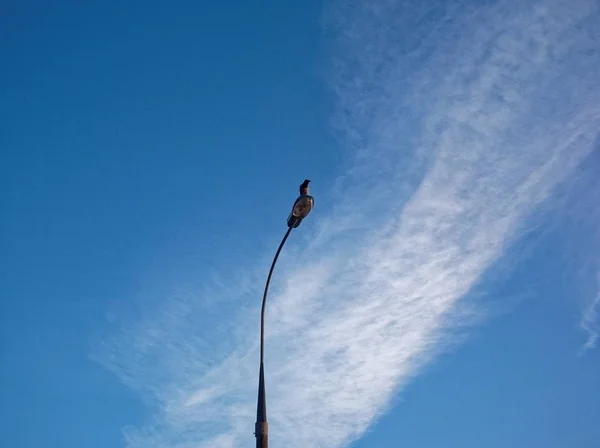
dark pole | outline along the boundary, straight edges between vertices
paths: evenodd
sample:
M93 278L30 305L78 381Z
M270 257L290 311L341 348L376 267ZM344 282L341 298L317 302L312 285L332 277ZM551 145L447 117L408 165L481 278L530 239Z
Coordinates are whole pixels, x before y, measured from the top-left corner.
M257 411L257 419L255 425L256 448L268 448L268 429L266 405L265 385L264 376L264 322L266 301L271 278L280 253L294 226L290 225L278 248L270 268L266 283L262 301L261 316L260 351L260 364L259 381Z
M268 429L266 405L266 397L264 373L264 332L265 310L267 296L271 278L280 253L292 230L298 227L304 218L309 214L313 207L314 203L314 198L309 195L309 190L308 185L311 181L307 179L300 186L299 190L300 195L296 200L293 206L287 221L288 228L276 252L269 271L263 295L261 311L260 350L260 361L259 382L257 408L257 417L255 426L256 448L268 448Z

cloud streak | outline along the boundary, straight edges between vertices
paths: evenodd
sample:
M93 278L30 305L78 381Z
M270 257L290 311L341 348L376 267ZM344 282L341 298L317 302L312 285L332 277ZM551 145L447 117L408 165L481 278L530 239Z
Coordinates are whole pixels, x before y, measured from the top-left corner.
M596 348L596 344L599 337L600 329L598 323L598 310L600 307L600 273L598 276L598 287L599 291L597 295L586 308L583 314L580 324L581 329L587 333L588 337L586 341L581 348L579 353L583 354L589 350Z
M594 147L600 116L600 100L593 84L600 62L593 22L599 18L595 1L494 2L476 8L462 2L448 6L394 1L334 3L328 7L325 21L331 41L333 67L330 82L340 104L333 123L352 160L338 182L337 206L331 215L322 217L308 248L288 247L296 256L292 267L283 257L267 315L267 387L272 444L291 447L342 447L361 436L419 369L445 348L445 335L465 322L458 315L460 301L514 240L531 211L550 198L554 187L567 178ZM144 427L127 430L129 447L238 447L251 440L255 415L257 364L256 309L246 298L260 296L251 288L240 291L206 287L181 293L129 324L95 356L129 385L155 400L155 418ZM231 324L197 330L195 320L221 322L240 308ZM235 307L223 300L210 307L201 298L235 296ZM341 227L335 218L341 213L348 218ZM356 198L366 205L357 211Z

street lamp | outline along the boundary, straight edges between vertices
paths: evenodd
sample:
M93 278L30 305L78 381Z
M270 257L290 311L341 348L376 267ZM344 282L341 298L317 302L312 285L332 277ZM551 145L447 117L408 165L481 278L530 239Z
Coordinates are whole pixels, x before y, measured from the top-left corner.
M256 448L268 448L268 430L265 389L264 372L264 326L265 308L269 285L274 268L280 253L288 237L293 229L298 227L303 219L310 213L314 204L314 198L309 195L308 186L309 180L305 180L300 187L300 195L296 200L293 206L287 221L288 228L277 250L269 271L262 300L261 315L260 348L260 364L258 393L257 412L257 417L255 425Z

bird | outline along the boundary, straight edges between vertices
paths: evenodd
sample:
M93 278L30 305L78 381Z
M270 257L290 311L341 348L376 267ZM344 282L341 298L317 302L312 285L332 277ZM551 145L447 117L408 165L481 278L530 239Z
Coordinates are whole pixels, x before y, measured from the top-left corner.
M309 193L309 187L308 185L311 181L307 179L300 185L299 189L300 195L308 195Z

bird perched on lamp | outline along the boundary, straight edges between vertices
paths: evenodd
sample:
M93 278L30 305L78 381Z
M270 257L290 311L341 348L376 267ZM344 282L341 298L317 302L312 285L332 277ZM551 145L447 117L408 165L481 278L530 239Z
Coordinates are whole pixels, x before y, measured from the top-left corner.
M313 197L309 195L309 186L310 180L307 179L300 185L299 189L300 195L296 201L288 218L287 225L291 228L297 228L303 219L309 214L313 207L314 203Z

